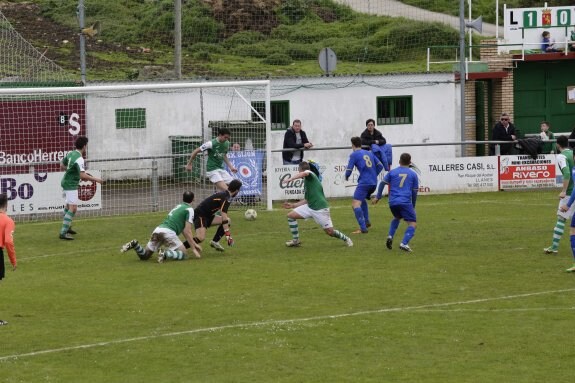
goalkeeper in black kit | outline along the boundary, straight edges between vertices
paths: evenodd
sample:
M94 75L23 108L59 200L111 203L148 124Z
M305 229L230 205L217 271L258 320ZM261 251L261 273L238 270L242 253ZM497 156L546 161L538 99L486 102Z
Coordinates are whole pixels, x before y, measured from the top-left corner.
M230 232L230 219L227 213L229 207L232 199L238 194L242 186L242 182L234 178L228 185L228 190L215 193L201 202L195 209L194 226L196 233L194 240L197 244L201 243L205 238L207 228L217 225L219 226L209 246L219 251L223 252L225 249L219 242L225 235L228 246L234 246L234 241Z

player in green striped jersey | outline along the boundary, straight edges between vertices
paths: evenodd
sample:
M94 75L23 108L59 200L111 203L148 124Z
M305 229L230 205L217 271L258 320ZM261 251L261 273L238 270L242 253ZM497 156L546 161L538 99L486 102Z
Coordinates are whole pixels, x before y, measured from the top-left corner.
M567 136L559 136L557 139L556 149L561 153L556 156L557 164L561 171L563 178L563 186L559 196L559 204L557 212L557 220L554 228L552 240L552 245L544 249L545 254L557 254L560 240L564 232L566 221L572 217L575 211L575 203L566 211L561 210L561 206L566 204L573 191L574 185L574 181L572 176L572 172L575 165L572 148L571 150Z
M327 235L343 240L349 247L353 246L352 240L347 236L334 228L331 219L329 206L324 194L322 185L317 176L310 169L309 162L303 161L299 164L299 173L284 181L286 183L299 179L304 179L305 198L295 203L284 202L283 207L287 209L293 209L287 216L290 229L293 239L285 243L287 247L298 247L301 243L299 239L299 230L297 220L311 218L322 227Z
M122 246L121 252L125 252L133 248L141 260L146 260L150 259L154 252L159 251L158 262L161 263L168 258L178 260L182 260L187 258L186 249L191 248L193 253L196 258L200 258L202 249L193 239L194 237L193 225L194 219L194 210L191 204L194 199L194 192L186 191L183 195L182 203L172 209L162 223L155 228L146 246L142 247L137 240L133 240ZM184 235L186 241L182 242L179 237L180 233ZM164 246L168 249L161 250L159 246Z
M83 157L86 153L88 138L84 136L79 136L75 141L75 150L68 152L61 162L61 169L65 172L61 181L61 185L64 192L65 202L63 222L59 234L59 238L65 240L72 240L75 238L70 235L77 233L71 229L72 221L77 211L79 199L78 190L80 180L96 182L101 184L105 181L101 179L90 175L85 171L85 163Z
M193 161L200 152L207 152L208 158L206 168L206 175L215 186L221 191L227 190L227 186L234 179L224 168L224 163L226 164L232 173L236 173L237 170L227 157L228 150L229 152L231 131L226 128L219 128L218 132L218 136L210 141L204 143L193 151L186 166L186 171L191 171L193 167Z

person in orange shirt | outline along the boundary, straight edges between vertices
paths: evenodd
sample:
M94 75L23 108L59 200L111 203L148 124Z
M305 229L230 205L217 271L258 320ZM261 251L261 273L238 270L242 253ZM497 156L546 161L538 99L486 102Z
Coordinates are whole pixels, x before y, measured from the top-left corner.
M0 194L0 280L2 280L5 276L4 254L3 252L5 248L14 271L17 267L17 262L13 238L13 234L15 227L14 221L6 214L8 198L6 194ZM0 320L0 326L8 324L6 321Z

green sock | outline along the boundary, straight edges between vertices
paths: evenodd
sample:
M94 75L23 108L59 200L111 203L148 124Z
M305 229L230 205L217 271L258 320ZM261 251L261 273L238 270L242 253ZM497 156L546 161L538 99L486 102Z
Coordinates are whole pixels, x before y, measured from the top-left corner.
M297 220L290 218L288 218L288 222L291 234L294 241L298 241L299 239L299 231L298 224Z
M64 215L62 226L60 231L60 235L63 235L67 233L72 223L73 218L75 214L76 213L70 212L72 211L67 210Z
M553 235L552 242L552 246L550 246L554 249L558 249L560 240L564 232L565 225L566 219L562 217L558 217L554 230Z
M339 231L334 229L332 236L344 240L342 241L346 241L350 238L349 237Z
M181 260L185 259L186 256L185 253L179 250L166 250L164 253L165 257L171 259L177 260Z
M135 247L133 248L139 256L144 256L145 254L145 249L137 242Z

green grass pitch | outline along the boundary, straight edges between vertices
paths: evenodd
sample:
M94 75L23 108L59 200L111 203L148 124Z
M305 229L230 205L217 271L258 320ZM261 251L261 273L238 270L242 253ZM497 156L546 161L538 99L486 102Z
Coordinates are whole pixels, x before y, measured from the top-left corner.
M384 245L391 217L385 199L371 209L372 228L368 234L352 236L356 246L348 249L342 241L328 237L312 221L300 222L302 248L286 248L284 242L291 238L283 210L259 211L257 221L246 222L241 211L231 212L236 246L218 254L204 242L204 259L161 263L139 261L133 251L120 255L120 246L134 237L144 243L164 214L88 219L78 213L74 225L76 241L58 241L59 222L17 224L16 237L19 268L0 283L0 318L10 323L0 328L0 382L460 382L572 382L575 353L573 343L575 276L563 271L572 264L568 232L562 239L559 255L544 255L541 250L551 242L558 191L539 191L420 196L417 204L418 226L410 255L397 250L406 225L402 223L391 252ZM347 234L357 228L349 199L331 201L334 226Z

